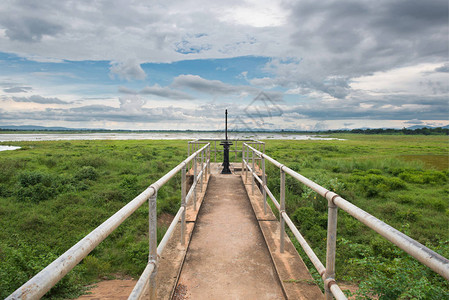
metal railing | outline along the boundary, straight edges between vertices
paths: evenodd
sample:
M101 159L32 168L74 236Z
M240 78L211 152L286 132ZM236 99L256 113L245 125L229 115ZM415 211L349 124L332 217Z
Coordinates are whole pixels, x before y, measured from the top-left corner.
M146 201L149 200L149 257L148 264L134 288L128 299L140 299L148 285L151 299L156 299L156 284L155 277L158 266L158 260L173 233L177 224L181 218L181 244L185 245L186 220L185 222L186 205L193 196L194 208L196 211L197 189L198 182L202 191L203 178L210 174L210 144L207 143L157 181L150 186L121 209L82 239L5 299L37 299L41 297L47 292L97 246ZM156 203L158 190L181 170L181 206L171 224L159 244L157 246L157 217ZM194 177L192 186L186 195L186 168L189 163L193 164Z
M255 179L259 182L263 192L264 210L266 214L267 194L279 212L280 224L281 228L280 232L280 252L284 251L285 222L287 224L305 252L319 273L324 283L325 299L332 299L332 295L337 299L347 299L335 280L336 233L337 229L337 211L339 207L358 220L372 229L434 271L438 273L449 281L449 260L428 248L394 228L357 207L335 193L328 190L294 171L265 154L245 143L242 155L242 169L245 173L245 183L247 180L249 171L252 176L252 192L254 195L255 183ZM317 256L293 223L285 211L285 175L286 173L307 186L323 197L328 201L328 224L327 237L326 268L321 262ZM275 198L266 184L265 163L265 159L280 169L280 204ZM256 174L255 161L256 155L259 159L259 167L261 170L262 179ZM249 165L250 155L251 151L251 166Z
M234 153L234 161L237 161L238 153L243 153L244 143L250 144L255 146L260 151L265 152L265 143L254 139L229 139L227 140L233 143L229 150L231 157L231 153ZM188 157L191 151L196 151L201 145L209 143L211 144L211 150L214 154L214 162L217 162L217 153L222 153L225 151L222 149L217 149L217 142L222 142L224 139L196 139L188 142ZM213 143L213 148L212 146Z

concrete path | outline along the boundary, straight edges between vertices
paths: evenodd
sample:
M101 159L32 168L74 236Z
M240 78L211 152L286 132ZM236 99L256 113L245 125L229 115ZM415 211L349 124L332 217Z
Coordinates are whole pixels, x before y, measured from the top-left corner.
M277 276L270 256L253 211L246 191L240 176L236 175L223 175L217 174L210 177L209 185L197 221L178 283L175 299L285 299L279 280Z

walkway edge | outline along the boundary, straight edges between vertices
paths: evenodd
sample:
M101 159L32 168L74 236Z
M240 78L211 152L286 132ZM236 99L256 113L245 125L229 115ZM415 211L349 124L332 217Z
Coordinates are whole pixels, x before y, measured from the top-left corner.
M259 189L255 186L254 196L252 193L251 181L249 177L246 184L244 176L242 173L242 180L244 184L254 212L255 214L276 270L283 290L288 299L323 299L323 295L319 287L315 283L307 268L287 234L285 237L285 249L284 253L280 253L280 224L269 206L267 204L267 214L264 214L263 203L263 197Z
M181 247L180 236L180 223L179 221L174 232L160 258L160 264L157 275L157 292L158 290L157 299L172 299L174 295L186 256L190 244L198 214L199 212L205 196L209 182L210 175L207 175L207 179L203 183L202 192L200 192L198 187L197 211L193 210L193 200L189 201L186 212L186 219L187 223L186 230L186 244Z

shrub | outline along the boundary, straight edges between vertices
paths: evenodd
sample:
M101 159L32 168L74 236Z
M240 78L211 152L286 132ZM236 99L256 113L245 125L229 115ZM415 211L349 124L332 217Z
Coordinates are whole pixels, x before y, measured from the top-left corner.
M83 180L87 179L90 180L95 181L98 177L99 176L97 171L94 167L90 166L83 166L82 168L78 170L78 171L75 175L75 179L79 180Z

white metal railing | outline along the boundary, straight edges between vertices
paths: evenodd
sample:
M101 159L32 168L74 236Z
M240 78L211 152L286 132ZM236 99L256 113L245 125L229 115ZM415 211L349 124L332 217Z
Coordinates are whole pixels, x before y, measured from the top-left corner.
M185 246L185 218L186 206L193 195L194 207L196 211L197 187L199 181L201 190L203 178L210 174L210 143L207 143L157 181L150 186L121 209L86 236L5 299L37 299L41 297L47 292L110 234L135 211L149 199L149 258L147 266L128 299L140 299L145 289L149 284L151 299L156 299L156 287L155 276L158 265L158 260L174 231L176 225L181 218L181 244ZM181 195L181 206L158 246L157 244L157 222L156 205L157 191L169 180L176 175L180 170L182 174ZM194 181L186 196L186 168L189 163L193 163Z
M237 161L237 157L238 153L243 153L244 143L250 144L256 147L260 151L265 152L265 143L254 139L229 139L227 140L233 143L229 150L230 153L234 152L234 161ZM214 154L214 162L217 162L217 153L221 153L225 151L222 149L217 149L217 142L221 142L225 140L222 139L196 139L188 142L188 157L191 151L195 151L203 144L211 143L211 150ZM213 148L212 146L213 143Z
M285 222L287 224L305 252L323 279L326 299L332 299L332 295L337 299L347 299L336 282L335 275L336 236L337 224L337 211L339 207L372 229L434 271L438 273L449 281L449 260L428 248L411 238L344 199L335 193L328 190L294 171L265 154L244 142L244 150L242 153L242 169L245 173L245 182L247 182L248 172L252 175L252 192L254 195L255 183L256 179L262 188L265 214L266 212L267 198L267 194L279 212L281 229L280 240L280 252L284 251ZM328 224L327 237L326 266L324 266L293 223L285 211L285 175L286 173L312 189L328 201ZM280 204L275 198L266 184L265 163L265 159L280 169ZM262 179L257 175L255 167L255 159L256 155L259 159L259 167L262 173Z

